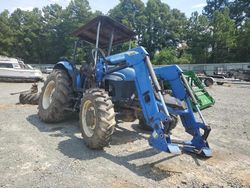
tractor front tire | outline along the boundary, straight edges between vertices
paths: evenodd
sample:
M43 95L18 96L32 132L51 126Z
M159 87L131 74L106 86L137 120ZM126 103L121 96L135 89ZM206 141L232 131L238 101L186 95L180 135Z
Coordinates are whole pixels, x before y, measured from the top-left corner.
M116 123L115 118L114 106L110 98L104 89L94 88L93 89L89 89L84 93L81 104L79 117L80 121L80 126L83 138L88 148L95 149L103 149L104 147L109 145Z
M39 101L38 111L38 115L42 121L46 122L51 123L59 122L65 119L69 116L70 112L65 109L66 108L70 108L72 105L73 90L72 86L72 82L69 76L66 72L66 71L59 69L54 69L51 73L47 78L42 89Z

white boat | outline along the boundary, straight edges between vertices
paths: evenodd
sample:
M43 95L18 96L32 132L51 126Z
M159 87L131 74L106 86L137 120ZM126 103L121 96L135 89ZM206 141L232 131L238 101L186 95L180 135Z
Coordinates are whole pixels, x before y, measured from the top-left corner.
M43 76L41 71L37 69L35 69L31 66L26 64L24 64L24 62L15 58L11 58L0 56L0 81L9 82L30 82L43 81Z

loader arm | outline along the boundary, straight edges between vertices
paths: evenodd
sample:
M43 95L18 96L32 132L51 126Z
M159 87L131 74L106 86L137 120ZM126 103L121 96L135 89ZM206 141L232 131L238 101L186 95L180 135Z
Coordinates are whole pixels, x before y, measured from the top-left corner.
M106 62L100 61L97 65L98 69L97 82L102 80L103 76L120 70L129 67L133 68L135 72L134 80L138 96L145 120L154 130L149 139L149 144L154 147L162 151L179 154L182 153L178 145L173 143L169 135L164 134L164 129L163 122L167 122L171 121L169 114L169 112L179 115L186 132L193 136L192 140L183 142L177 142L183 144L186 150L204 155L208 157L212 155L206 139L211 129L206 124L202 114L200 114L202 122L198 122L195 118L190 100L191 94L188 87L183 79L182 70L176 65L161 67L154 70L151 63L147 51L142 47L138 47L123 53L106 57ZM182 110L172 108L166 105L163 99L161 88L156 78L156 75L162 79L167 80L170 84L174 97L181 101L185 101L187 108ZM160 99L156 99L154 91L158 93ZM204 129L204 135L201 134L200 129ZM112 69L107 65L113 65ZM104 70L103 74L100 70Z

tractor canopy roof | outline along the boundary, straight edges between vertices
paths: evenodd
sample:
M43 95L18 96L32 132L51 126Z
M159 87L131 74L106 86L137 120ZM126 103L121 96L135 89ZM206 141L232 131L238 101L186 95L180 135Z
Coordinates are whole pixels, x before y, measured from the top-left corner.
M100 23L100 25L99 46L103 48L109 46L111 40L111 36L113 32L113 39L112 44L114 45L128 41L134 38L136 34L136 33L132 31L125 26L118 22L107 16L97 16L97 17L93 19L89 22L72 33L75 36L89 43L94 44L96 43L97 33L98 24Z

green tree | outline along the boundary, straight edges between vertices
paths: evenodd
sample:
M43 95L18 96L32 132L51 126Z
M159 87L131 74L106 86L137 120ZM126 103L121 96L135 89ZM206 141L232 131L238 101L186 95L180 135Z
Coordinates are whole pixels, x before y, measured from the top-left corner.
M20 9L15 10L11 15L10 18L10 24L12 28L13 32L13 37L15 38L12 49L10 53L13 56L19 57L25 60L26 62L31 63L38 63L41 58L40 49L41 45L40 30L41 32L40 28L43 23L41 11L36 8L31 11L23 11Z
M248 0L236 0L231 2L230 2L229 6L230 10L230 16L234 21L235 19L236 27L242 26L248 17L249 19L250 13L250 1Z
M167 27L169 31L170 35L170 38L173 42L175 46L176 46L181 43L183 39L185 39L187 32L186 34L188 23L188 21L184 13L180 12L180 10L176 9L172 9L171 11L171 15L170 19L167 20Z
M66 7L65 12L65 16L67 16L67 17L66 21L68 25L69 26L73 27L70 29L74 29L78 28L83 25L92 18L93 18L93 13L91 12L91 8L88 1L86 0L71 0L68 6Z
M204 15L208 17L207 18L211 20L216 10L217 11L221 11L225 9L227 6L228 8L229 2L229 0L207 0L206 3L207 1L207 5L204 7L203 12Z
M153 64L158 65L171 64L175 64L177 58L176 57L176 51L172 48L166 48L168 47L164 48L159 52L155 54L153 60Z
M43 31L43 41L45 48L43 51L44 57L43 62L54 63L58 61L61 56L66 56L67 51L70 45L72 46L72 44L69 44L68 36L71 30L70 29L65 22L66 22L66 19L65 12L62 8L62 7L57 4L52 4L48 6L47 6L42 9L44 17L44 22L46 23L42 29Z
M187 21L185 15L176 9L171 10L167 4L163 3L159 0L149 0L146 7L145 12L147 19L147 27L144 31L143 36L143 40L142 45L145 46L152 56L155 52L155 51L160 50L166 47L176 47L185 37L184 31L186 27Z
M180 48L183 48L183 47L176 48L170 47L166 47L164 48L158 52L155 53L153 60L153 64L157 65L172 64L186 64L191 63L192 59L192 55L187 53L184 49L182 50L184 50L181 54L180 56L179 52Z
M62 25L60 26L63 28L64 36L66 43L67 48L65 49L66 51L67 52L63 54L65 55L71 59L72 59L74 41L77 39L73 37L71 33L88 22L89 21L95 16L100 14L99 10L94 13L91 10L91 8L88 1L86 0L72 0L66 8L63 15L64 21ZM83 51L80 58L79 57L79 61L83 61L86 59L92 59L88 57L90 53L89 51L90 51L88 47L84 50L88 52L87 53Z
M152 57L155 52L156 51L168 46L176 47L179 42L184 38L185 32L185 26L187 22L185 15L176 9L171 10L167 4L163 3L159 0L149 0L145 7L143 2L140 0L120 0L120 3L114 8L109 11L109 15L114 18L118 21L126 25L132 29L137 33L138 37L138 44L145 47Z
M192 62L196 63L219 62L246 61L250 61L249 53L250 35L249 10L250 2L246 0L237 0L233 1L225 0L207 0L207 5L204 9L202 16L194 12L189 20L178 9L171 9L167 4L160 0L148 0L145 5L142 0L120 0L119 4L109 11L109 15L118 21L126 25L137 33L137 43L145 47L152 57L154 56L154 63L158 64L169 63L187 63ZM11 14L7 11L0 12L0 55L4 55L23 58L27 63L56 63L61 56L65 56L72 57L73 50L73 46L75 38L71 35L73 31L83 25L95 16L102 14L100 11L92 12L88 0L71 0L67 7L63 8L57 4L52 4L40 10L36 8L31 11L24 11L18 8ZM116 48L118 51L128 50L129 42ZM84 60L88 59L89 51L82 53L80 60ZM180 44L185 44L186 48L180 47ZM84 46L85 51L90 49ZM154 54L159 50L159 54ZM132 43L134 47L136 43ZM211 52L207 51L211 48Z
M142 35L146 27L146 18L144 14L145 8L144 3L140 0L120 0L120 3L112 9L109 12L109 16L110 16L119 22L125 25L136 32L138 36L138 42L140 43L142 39Z
M145 13L147 20L147 28L144 30L143 37L142 45L146 47L150 54L153 55L157 50L161 50L168 42L170 44L172 41L170 37L171 33L167 27L167 24L171 17L171 14L170 9L168 5L163 3L159 0L149 0L146 6Z
M13 45L14 40L13 33L12 29L9 23L9 12L6 10L0 14L0 55L9 56L10 54L11 49Z
M231 62L230 61L230 59L233 59L231 51L236 45L235 22L229 17L229 9L226 9L222 11L215 11L213 17L213 19L211 24L213 28L212 45L212 50L213 60L212 58L213 63Z
M208 21L207 17L203 15L199 15L198 12L193 12L189 20L189 23L187 31L187 44L189 48L188 51L191 55L192 54L194 64L195 63L207 63L208 57L209 56L208 52L209 46L211 39L211 28Z
M243 26L238 29L237 38L237 49L235 50L236 54L236 61L245 62L250 62L250 20L248 17L245 22Z

